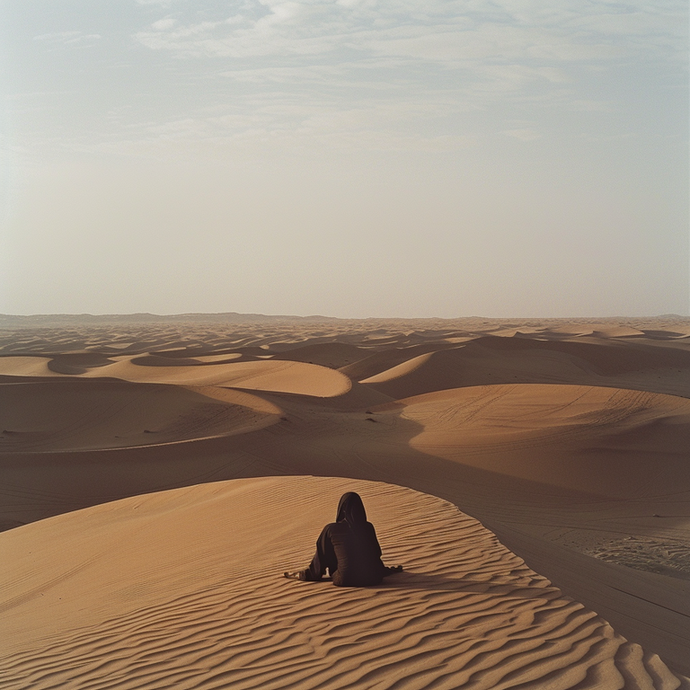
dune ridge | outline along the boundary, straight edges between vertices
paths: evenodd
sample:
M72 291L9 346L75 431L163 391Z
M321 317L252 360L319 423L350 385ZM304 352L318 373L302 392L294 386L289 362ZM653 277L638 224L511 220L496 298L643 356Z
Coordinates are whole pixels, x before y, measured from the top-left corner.
M5 598L13 586L23 594L4 605L3 625L10 634L9 653L3 661L4 688L108 687L273 688L472 687L476 688L541 687L682 687L685 681L671 673L659 659L619 636L603 619L562 594L499 543L490 532L446 502L402 487L340 479L288 477L229 481L134 498L65 515L2 535L4 549L15 550L12 568L3 574ZM280 579L280 567L304 563L320 524L331 519L336 500L344 490L359 490L378 528L388 562L404 562L407 570L375 588L339 590L328 583L298 583ZM49 607L53 630L44 630L38 645L30 621ZM51 545L81 554L79 567L49 550ZM113 571L130 570L135 587L126 588ZM31 594L26 594L26 578L33 580Z
M690 674L687 651L690 646L690 478L687 468L690 439L690 320L681 318L586 320L327 321L196 322L190 317L186 322L130 323L124 321L94 326L22 327L0 332L0 525L17 544L68 517L86 526L102 515L104 534L123 526L112 501L149 494L169 506L161 524L179 520L186 507L165 497L171 488L189 492L190 501L206 504L211 481L295 475L354 478L404 486L448 501L477 519L543 578L547 578L596 620L597 650L607 650L592 667L617 669L580 678L566 669L595 654L586 640L578 646L584 656L564 652L563 687L674 687ZM126 636L116 643L101 626L105 619L84 620L86 610L103 611L107 604L94 595L77 623L65 619L64 650L50 659L40 658L40 640L59 609L39 609L26 619L36 645L24 647L25 661L13 656L12 666L27 675L42 669L41 683L52 683L51 666L63 655L66 661L54 678L66 678L79 656L72 642L74 630L99 629L105 645L90 657L93 667L124 668ZM128 598L149 612L174 600L177 579L164 580L169 600L158 601L144 574L119 575ZM513 660L521 669L524 655L534 660L534 669L500 676L505 686L539 682L553 649L540 658L521 647ZM173 607L158 620L158 647L148 649L166 668L164 636L182 613ZM340 679L387 688L397 673L394 662L387 671L360 679L352 668ZM429 655L418 658L419 674L445 664L455 669L441 684L463 671L448 657ZM196 582L183 596L202 597L215 578L211 569ZM489 683L491 661L504 658L485 649L485 669L467 682ZM91 570L88 562L82 571L107 584L118 569ZM345 642L328 649L346 664L353 647ZM480 553L471 553L464 574L483 567ZM68 583L79 582L77 562L64 565ZM11 598L28 596L34 590L16 580ZM113 621L136 615L126 606L113 609ZM193 688L203 653L185 681ZM207 687L235 686L222 674ZM429 546L407 533L408 540L422 553ZM126 538L112 548L114 556L126 554ZM635 657L646 671L624 672ZM283 648L265 651L285 660L292 654ZM424 531L423 514L413 512L418 529ZM267 576L264 583L270 593L279 585ZM320 678L338 684L324 669ZM186 564L175 565L182 581ZM160 540L176 541L174 530ZM404 684L423 683L405 675ZM30 610L28 600L16 609Z

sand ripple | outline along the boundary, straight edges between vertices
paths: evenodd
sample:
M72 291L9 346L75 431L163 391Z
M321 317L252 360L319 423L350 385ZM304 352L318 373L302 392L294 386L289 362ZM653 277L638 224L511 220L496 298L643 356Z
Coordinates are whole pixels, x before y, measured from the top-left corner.
M566 596L499 543L490 531L442 500L401 487L340 479L292 477L228 482L129 499L52 519L0 535L15 559L3 569L4 628L9 644L0 664L4 688L305 688L674 688L690 686L667 669L660 659L621 637L603 619ZM328 583L300 583L280 578L281 569L303 564L320 524L329 520L341 491L359 490L376 525L387 561L405 563L406 573L389 578L381 587L339 590ZM33 580L32 595L13 600L12 589L26 591L26 578ZM59 540L63 555L43 552L48 540ZM46 622L39 637L31 626L42 616ZM118 557L109 547L116 543L128 545ZM118 563L120 576L103 576Z

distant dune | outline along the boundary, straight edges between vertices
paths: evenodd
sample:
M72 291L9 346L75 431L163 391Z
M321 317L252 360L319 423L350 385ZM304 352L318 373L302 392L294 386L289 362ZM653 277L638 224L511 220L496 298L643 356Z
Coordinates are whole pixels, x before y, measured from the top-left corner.
M316 315L310 316L249 314L242 314L234 312L222 313L194 313L163 315L148 313L95 315L86 313L82 314L61 314L15 315L0 314L0 328L36 327L85 326L117 324L154 324L187 323L207 324L234 323L248 324L257 323L328 322L338 320L333 317L320 316Z
M221 314L209 315L90 317L0 317L0 528L0 638L2 688L102 687L269 688L460 688L690 688L690 319L674 316L645 319L354 320ZM305 566L321 525L333 519L340 492L361 491L389 562L401 562L406 571L374 588L348 590L284 580L282 570Z

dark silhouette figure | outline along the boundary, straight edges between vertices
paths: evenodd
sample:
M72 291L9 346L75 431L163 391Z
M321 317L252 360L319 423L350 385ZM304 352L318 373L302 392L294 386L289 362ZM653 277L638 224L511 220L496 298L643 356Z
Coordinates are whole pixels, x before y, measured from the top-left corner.
M316 553L307 569L284 573L286 578L310 581L321 581L327 569L335 586L367 586L379 584L386 575L402 571L402 566L388 567L384 566L381 560L381 549L373 525L367 521L365 509L360 496L353 492L347 492L341 498L338 505L336 521L325 526L316 542Z

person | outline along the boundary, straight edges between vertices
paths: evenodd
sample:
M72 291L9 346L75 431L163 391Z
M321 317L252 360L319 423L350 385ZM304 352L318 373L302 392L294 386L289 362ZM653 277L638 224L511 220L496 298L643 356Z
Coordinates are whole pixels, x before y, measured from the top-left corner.
M308 581L321 581L327 569L335 586L368 586L380 584L383 578L390 574L402 571L402 566L385 567L381 559L381 550L374 527L367 519L365 509L361 498L356 492L347 492L341 498L338 505L336 522L325 525L316 543L316 552L310 564L306 569L284 573L285 578Z

